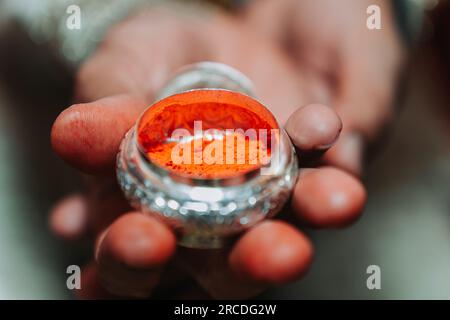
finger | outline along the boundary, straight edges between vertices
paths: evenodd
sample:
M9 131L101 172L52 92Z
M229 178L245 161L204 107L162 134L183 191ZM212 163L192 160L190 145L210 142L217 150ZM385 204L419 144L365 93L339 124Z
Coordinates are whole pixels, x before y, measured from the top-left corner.
M70 240L74 240L79 238L86 232L88 223L88 207L86 198L80 194L74 194L66 197L55 205L51 211L49 222L51 230L58 236L64 239Z
M340 227L345 226L356 220L363 210L366 199L366 193L364 188L360 181L353 176L341 170L330 167L325 167L317 169L308 169L307 173L301 174L293 193L292 202L294 213L300 221L311 226L323 228L330 227Z
M170 229L155 219L140 213L134 212L123 215L117 219L108 229L99 244L96 257L102 282L107 290L115 295L141 298L148 297L158 282L164 266L175 252L176 242L175 237Z
M233 248L229 257L229 262L231 269L243 279L253 281L257 283L274 284L285 283L299 278L306 272L312 260L313 252L312 244L305 235L287 223L279 221L265 221L252 228L240 238Z
M342 127L342 123L338 115L333 109L321 104L310 104L296 110L290 117L286 123L285 128L293 143L301 155L322 153L331 147L338 138Z
M134 123L136 119L146 106L146 104L140 100L127 95L120 95L101 99L94 102L74 105L62 112L56 120L52 128L51 135L51 140L54 151L64 160L71 165L87 173L94 174L112 174L114 168L115 160L122 138Z

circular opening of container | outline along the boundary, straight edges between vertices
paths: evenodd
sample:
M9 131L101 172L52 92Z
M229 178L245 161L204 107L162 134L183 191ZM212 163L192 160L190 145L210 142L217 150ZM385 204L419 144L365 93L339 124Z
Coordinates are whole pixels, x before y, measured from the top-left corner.
M144 112L137 125L137 141L139 149L149 162L171 175L201 180L234 178L258 171L261 167L269 165L274 144L274 137L278 136L279 127L273 115L260 103L254 99L243 94L231 91L215 89L202 89L188 91L170 96L155 103Z

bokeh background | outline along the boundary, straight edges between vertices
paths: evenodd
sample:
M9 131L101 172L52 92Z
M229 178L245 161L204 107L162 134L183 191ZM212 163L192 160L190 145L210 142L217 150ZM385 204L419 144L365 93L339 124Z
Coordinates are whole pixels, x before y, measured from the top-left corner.
M355 225L343 230L307 230L316 245L315 261L307 277L295 283L271 289L261 297L266 298L307 299L313 298L332 299L412 299L450 299L450 6L448 1L427 1L424 17L416 16L412 21L420 32L411 52L412 58L399 93L398 105L400 112L390 135L379 152L369 165L364 181L368 189L369 199L364 215ZM51 235L47 223L47 214L53 203L65 194L82 188L81 178L52 153L49 137L52 121L71 101L74 65L68 62L77 56L64 57L51 40L39 36L23 19L46 19L46 11L39 7L46 1L18 1L16 5L0 1L0 299L72 299L74 294L65 288L66 268L69 264L83 264L91 255L88 243L66 243ZM381 290L368 290L366 286L366 267L373 264L381 266Z

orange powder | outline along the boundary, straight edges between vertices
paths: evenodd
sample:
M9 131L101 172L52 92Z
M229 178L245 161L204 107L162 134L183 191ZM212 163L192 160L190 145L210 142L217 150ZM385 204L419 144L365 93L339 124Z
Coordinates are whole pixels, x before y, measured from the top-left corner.
M270 112L257 101L247 96L234 92L222 90L196 90L175 95L164 99L151 106L142 116L138 125L138 142L141 150L152 163L169 171L180 175L194 178L213 179L232 177L252 171L259 168L267 162L271 152L271 129L278 129L278 125ZM174 138L174 133L181 129L184 135Z

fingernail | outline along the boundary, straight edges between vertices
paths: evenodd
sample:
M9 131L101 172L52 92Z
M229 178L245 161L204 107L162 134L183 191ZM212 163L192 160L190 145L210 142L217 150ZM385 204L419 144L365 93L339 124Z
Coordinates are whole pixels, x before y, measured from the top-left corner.
M336 142L338 139L340 135L341 130L339 130L336 134L334 138L330 140L330 142L326 144L323 144L316 146L315 150L322 151L327 150L333 146Z
M291 115L286 125L286 129L288 132L296 147L303 151L322 151L331 147L336 142L342 128L342 123L339 117L334 110L327 106L316 104L310 104L299 109Z

